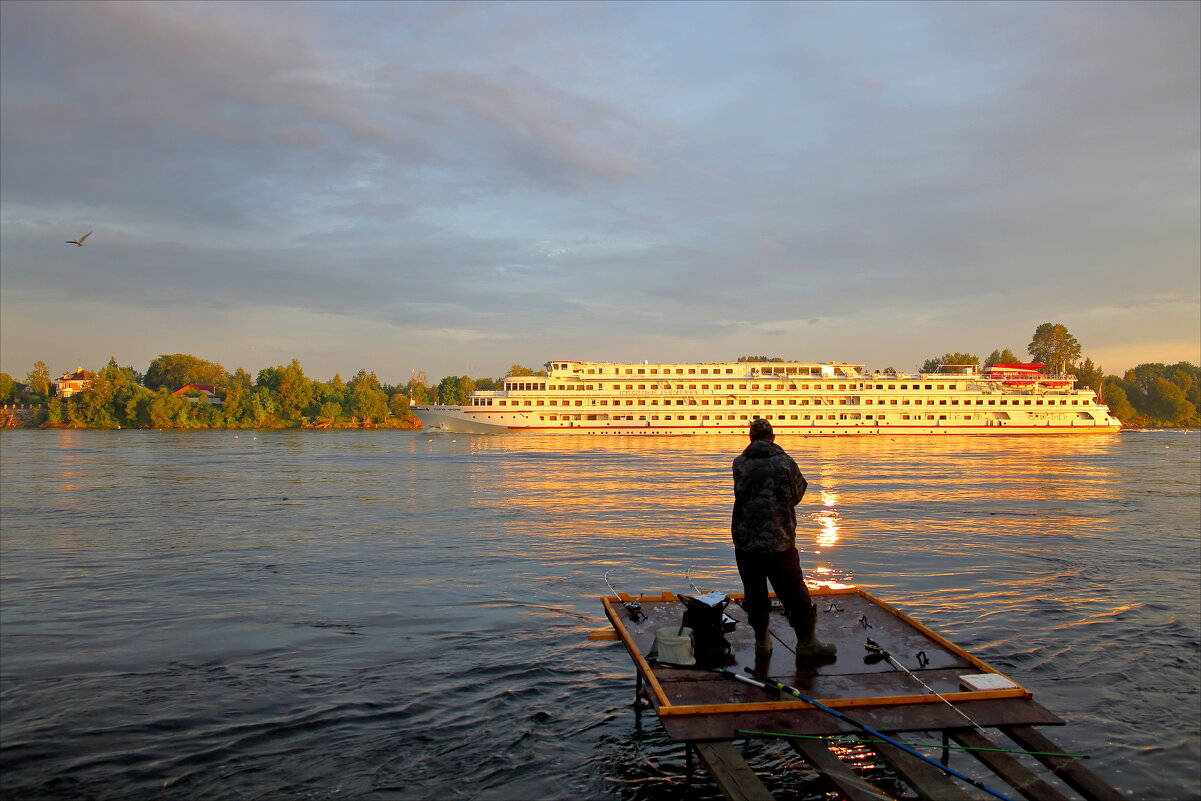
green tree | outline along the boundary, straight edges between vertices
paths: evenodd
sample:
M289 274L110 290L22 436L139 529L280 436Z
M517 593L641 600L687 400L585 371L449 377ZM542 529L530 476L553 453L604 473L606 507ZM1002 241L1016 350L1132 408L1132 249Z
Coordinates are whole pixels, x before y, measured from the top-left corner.
M929 359L919 368L919 372L924 373L934 373L939 372L940 368L945 365L952 365L961 367L968 366L973 366L978 367L980 358L972 354L964 353L947 353L942 356Z
M25 382L30 392L36 395L42 400L49 398L51 385L51 378L49 370L47 366L44 362L39 360L34 364L33 368L27 375Z
M1074 370L1078 386L1088 387L1094 390L1094 392L1100 393L1105 376L1103 369L1092 362L1091 358L1087 358L1077 366Z
M546 370L535 370L531 368L519 365L512 365L507 374L510 377L541 376L547 376Z
M190 383L218 385L224 381L227 373L220 364L209 362L187 354L163 354L151 362L142 381L147 388L156 391L163 386L170 391L174 391Z
M1048 322L1038 326L1027 349L1034 361L1043 363L1049 372L1065 373L1076 364L1081 355L1081 345L1068 331L1065 326Z
M312 383L304 374L299 362L294 359L289 365L266 368L259 372L256 382L256 388L270 390L275 396L275 401L280 412L286 418L293 421L298 421L313 399L313 390Z
M138 374L132 367L119 367L114 356L103 369L93 375L91 382L85 389L68 399L67 416L73 426L91 428L136 427L150 423L150 401L153 394L138 383Z
M360 369L347 385L347 411L353 416L361 418L365 421L383 420L388 412L388 400L375 373Z
M781 357L753 356L740 356L736 361L740 363L771 362L776 363L785 361L785 359Z
M315 416L319 420L328 421L332 423L342 416L342 407L339 403L331 401L326 401L320 405Z
M58 426L64 424L67 419L63 399L57 396L48 400L47 409L47 423L54 426Z
M1197 408L1188 401L1180 387L1171 381L1163 378L1157 378L1152 383L1148 393L1148 411L1158 420L1168 425L1193 426L1198 424Z
M276 394L270 388L262 386L256 386L251 395L249 405L249 414L246 422L252 425L261 427L270 425L276 422L281 410Z
M1006 348L1001 350L994 350L987 358L984 363L984 367L986 368L994 364L1006 364L1021 363L1021 359L1009 349Z
M1107 381L1103 386L1103 401L1109 408L1112 415L1116 417L1126 425L1133 421L1139 414L1128 400L1126 391L1117 383L1111 383Z
M252 377L240 366L235 372L226 376L216 387L217 395L222 398L222 405L221 412L225 425L233 427L240 427L251 422L253 417L251 409L251 396L253 389Z
M453 405L461 405L468 402L468 393L474 389L474 384L468 376L447 376L442 379L437 388L437 396L440 404Z
M5 404L12 403L15 390L15 382L9 374L0 372L0 403Z
M189 401L184 397L171 394L165 386L160 388L149 402L148 407L149 425L155 428L179 428L181 416L186 420Z

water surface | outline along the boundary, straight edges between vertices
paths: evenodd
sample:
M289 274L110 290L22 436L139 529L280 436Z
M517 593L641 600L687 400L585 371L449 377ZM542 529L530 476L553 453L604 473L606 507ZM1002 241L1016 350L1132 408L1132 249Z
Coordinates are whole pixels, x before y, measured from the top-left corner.
M714 785L686 774L682 748L665 740L652 716L634 729L632 665L620 646L587 642L587 631L606 625L597 602L606 570L625 591L686 591L685 569L706 589L740 591L728 533L730 439L435 435L420 432L12 431L0 436L0 789L5 799L619 799L720 798ZM1069 724L1048 733L1133 799L1193 799L1199 794L1199 550L1201 438L1195 431L1059 438L781 439L811 483L801 514L802 563L814 578L861 584L1012 676ZM780 745L749 746L751 759L781 798L824 798L813 773ZM951 765L967 772L975 761L960 755Z

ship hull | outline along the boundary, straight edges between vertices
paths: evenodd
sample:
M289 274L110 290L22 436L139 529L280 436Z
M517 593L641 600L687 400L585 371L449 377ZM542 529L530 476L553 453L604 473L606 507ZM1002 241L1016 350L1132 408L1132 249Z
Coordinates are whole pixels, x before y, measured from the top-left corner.
M426 429L454 433L495 433L557 435L614 435L697 436L746 435L746 424L669 425L661 421L628 421L610 420L545 422L532 419L534 415L518 414L498 415L470 406L416 406L411 408ZM1119 431L1121 426L1078 420L1066 425L1040 424L1025 424L1015 421L994 420L981 423L959 423L951 421L936 421L930 424L910 424L884 421L877 424L859 422L843 425L790 425L785 422L773 422L776 435L813 436L1002 436L1110 434Z

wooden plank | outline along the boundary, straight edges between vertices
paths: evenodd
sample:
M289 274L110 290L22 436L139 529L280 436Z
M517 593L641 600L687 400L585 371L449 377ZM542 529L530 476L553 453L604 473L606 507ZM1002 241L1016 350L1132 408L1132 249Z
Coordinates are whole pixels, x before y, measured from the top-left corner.
M1089 801L1126 801L1122 795L1082 764L1080 760L1068 757L1036 756L1036 758L1049 768L1069 786ZM1012 725L1001 727L1004 732L1025 749L1036 752L1064 752L1057 744L1031 726Z
M809 741L790 739L789 744L805 761L819 771L826 780L848 801L893 801L892 798L858 775L832 752L826 745L819 741Z
M739 738L738 729L791 734L823 735L857 733L859 729L828 713L815 709L798 708L794 710L676 717L666 716L660 718L661 725L672 740L726 740ZM914 731L929 731L960 727L964 720L945 703L857 709L847 715L855 720L883 732ZM955 706L984 727L1006 725L1063 725L1062 720L1033 700L1022 699L967 702Z
M981 750L969 752L978 759L1011 787L1031 801L1069 801L1069 799L1012 756L1005 753ZM976 748L996 748L1001 747L976 730L970 729L950 731L950 736L961 745Z
M702 762L711 775L725 798L729 801L774 801L774 797L746 762L736 747L729 741L717 741L692 744Z
M903 750L865 735L864 739L869 743L870 747L883 757L900 777L910 786L923 801L975 801L989 797L968 790L955 779L939 769Z

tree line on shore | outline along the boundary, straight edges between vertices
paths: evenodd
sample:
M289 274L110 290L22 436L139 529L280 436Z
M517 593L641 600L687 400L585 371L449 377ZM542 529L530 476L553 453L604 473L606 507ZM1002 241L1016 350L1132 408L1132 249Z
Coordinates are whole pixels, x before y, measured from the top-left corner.
M230 374L221 365L187 354L164 354L153 360L143 374L112 359L100 371L85 371L86 385L68 398L56 393L49 369L39 360L21 383L0 372L0 402L42 405L36 422L48 426L82 428L357 428L366 427L421 428L409 405L433 403L464 404L472 391L502 389L503 379L446 376L434 385L428 384L424 373L417 373L404 385L381 384L375 373L362 368L346 382L337 374L327 382L307 377L298 361L261 370L253 377L241 367ZM1189 363L1143 363L1119 376L1107 374L1089 358L1081 359L1081 345L1061 324L1043 323L1026 349L1031 358L1046 365L1045 372L1074 373L1079 385L1091 387L1127 427L1201 427L1201 368ZM985 360L966 352L947 353L927 360L919 369L920 373L1021 361L1009 348L995 350ZM513 377L546 375L542 371L514 364L506 374ZM783 361L777 357L746 356L738 361Z
M0 403L42 406L35 421L45 426L79 428L348 428L381 427L409 429L422 427L410 410L410 404L465 402L470 391L497 387L497 380L449 376L433 386L427 385L424 373L415 374L405 385L382 384L375 373L362 368L347 381L337 374L327 382L307 377L298 361L266 368L253 377L241 367L231 373L219 364L187 354L163 354L152 361L144 374L113 359L97 371L82 370L83 388L67 397L55 392L55 383L45 362L37 361L22 383L0 372ZM538 375L536 371L514 364L510 375Z

